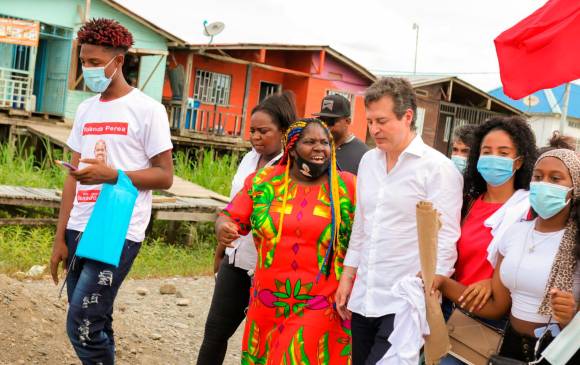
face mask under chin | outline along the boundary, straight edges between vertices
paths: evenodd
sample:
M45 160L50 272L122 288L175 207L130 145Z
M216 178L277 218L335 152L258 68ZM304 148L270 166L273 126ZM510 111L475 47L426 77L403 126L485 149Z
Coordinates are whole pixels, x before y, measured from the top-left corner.
M323 175L327 171L329 163L328 159L323 163L321 164L310 162L304 159L295 151L295 156L294 163L297 164L298 169L302 175L308 178L313 180L318 178Z

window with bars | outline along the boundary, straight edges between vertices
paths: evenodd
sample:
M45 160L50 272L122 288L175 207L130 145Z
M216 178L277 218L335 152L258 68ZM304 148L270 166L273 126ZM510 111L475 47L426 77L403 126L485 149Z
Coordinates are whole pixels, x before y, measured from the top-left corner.
M354 97L353 94L348 92L335 90L327 90L326 93L326 95L340 95L346 98L351 104L352 107Z
M328 89L327 91L326 89L326 95L340 95L346 98L350 103L350 108L351 116L353 116L354 112L354 95L351 93L345 91L333 90Z
M228 105L231 87L231 76L229 75L218 73L202 70L197 70L196 74L194 92L194 98L204 103L223 105Z
M425 118L425 109L421 107L417 107L417 113L415 123L416 132L418 136L421 136L423 131L424 124Z

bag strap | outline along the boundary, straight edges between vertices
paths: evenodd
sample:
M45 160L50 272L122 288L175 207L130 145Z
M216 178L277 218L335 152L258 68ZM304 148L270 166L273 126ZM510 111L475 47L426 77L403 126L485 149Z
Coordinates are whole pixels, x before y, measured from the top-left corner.
M499 334L503 337L505 335L505 331L496 327L490 325L484 322L478 317L462 309L463 308L456 307L455 310L459 310L460 311L467 316L476 321L482 325L490 329Z
M548 332L551 332L549 328L552 319L552 315L550 315L543 332L541 336L537 339L534 349L534 356L537 360L530 362L529 361L529 365L533 365L537 364L543 360L545 356L541 355L538 360L538 357L539 349L541 342L541 341Z

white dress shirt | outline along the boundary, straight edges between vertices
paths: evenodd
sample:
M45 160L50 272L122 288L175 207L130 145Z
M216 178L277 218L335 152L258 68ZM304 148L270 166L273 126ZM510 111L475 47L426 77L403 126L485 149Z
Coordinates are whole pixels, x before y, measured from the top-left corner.
M229 263L235 266L249 271L254 269L257 261L257 253L252 234L252 233L241 237L231 243L237 248L226 248L225 252L229 258ZM232 181L232 185L230 193L230 202L234 197L243 187L247 177L256 171L261 155L253 149L245 155L239 165L235 175ZM278 161L282 154L279 154L265 165L265 167L269 166Z
M463 179L452 162L439 152L425 144L418 135L401 154L395 166L387 173L386 153L376 148L366 153L360 162L357 180L357 198L354 222L349 245L344 265L358 268L356 277L348 305L348 309L366 317L378 317L396 312L398 307L390 291L394 283L405 276L414 275L420 271L416 221L416 204L420 201L430 201L441 215L442 227L439 232L438 243L437 273L448 276L452 274L457 255L456 243L460 235L460 213L462 205L462 195Z

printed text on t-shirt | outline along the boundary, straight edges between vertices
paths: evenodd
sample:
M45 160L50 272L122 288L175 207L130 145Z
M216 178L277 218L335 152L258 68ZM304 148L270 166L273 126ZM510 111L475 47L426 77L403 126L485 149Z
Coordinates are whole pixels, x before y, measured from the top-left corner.
M100 189L95 189L93 190L79 190L77 193L77 201L80 203L95 203L100 193Z
M128 135L128 123L124 122L103 122L101 123L88 123L84 124L82 134L83 136L88 135Z

